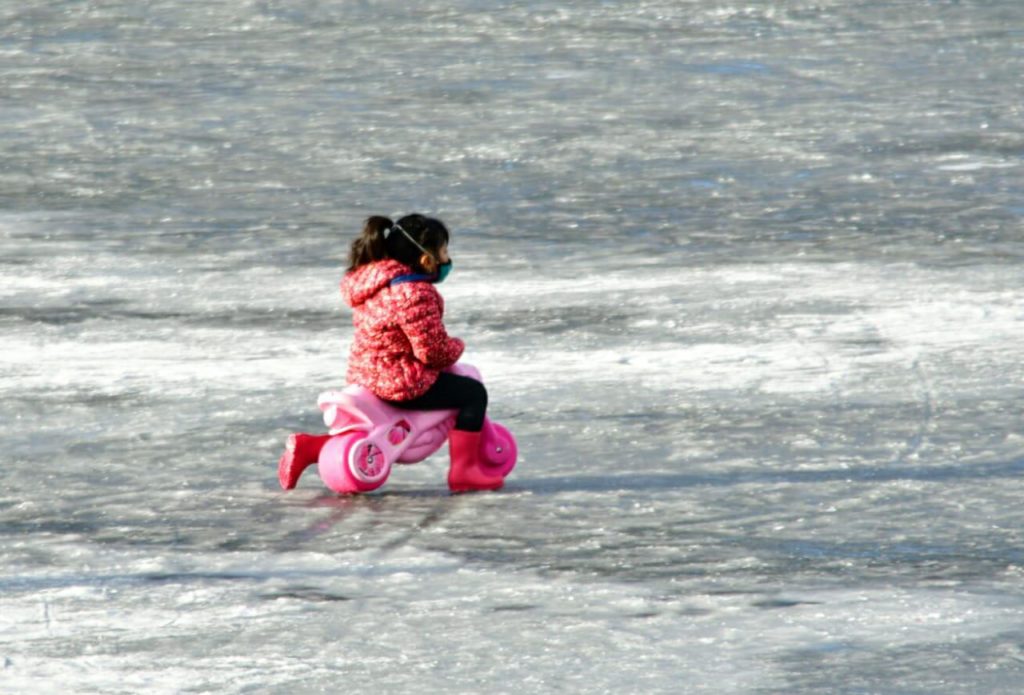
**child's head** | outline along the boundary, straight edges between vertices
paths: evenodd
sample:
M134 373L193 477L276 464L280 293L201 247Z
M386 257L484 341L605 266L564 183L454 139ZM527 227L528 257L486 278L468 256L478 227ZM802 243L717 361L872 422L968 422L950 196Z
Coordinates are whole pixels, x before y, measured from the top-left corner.
M385 259L394 259L422 272L434 272L439 264L446 259L445 250L450 238L448 230L440 220L417 214L412 214L400 218L397 223L384 216L371 216L366 220L361 235L351 243L349 271L372 262Z

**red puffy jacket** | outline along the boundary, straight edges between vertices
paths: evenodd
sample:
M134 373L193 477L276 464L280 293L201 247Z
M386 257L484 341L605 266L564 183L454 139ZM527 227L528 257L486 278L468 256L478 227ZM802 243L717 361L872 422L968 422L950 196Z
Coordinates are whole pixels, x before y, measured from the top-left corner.
M442 321L444 302L434 285L427 281L408 281L391 286L391 281L401 276L415 274L413 269L395 260L384 260L367 264L347 273L340 284L344 301L353 309L354 336L347 372L348 382L363 386L385 400L409 400L424 394L433 385L441 371L458 360L464 349L464 342L448 335Z

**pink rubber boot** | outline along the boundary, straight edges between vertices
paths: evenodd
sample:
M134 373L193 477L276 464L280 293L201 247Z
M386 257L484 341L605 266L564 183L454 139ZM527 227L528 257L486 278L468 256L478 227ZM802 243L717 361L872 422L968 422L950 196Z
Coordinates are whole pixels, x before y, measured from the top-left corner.
M488 465L481 457L482 433L457 430L452 430L449 435L450 465L448 484L451 491L457 493L478 490L497 490L503 486L506 472L499 467Z
M310 465L317 462L321 450L324 445L331 437L330 435L314 435L303 433L291 434L286 443L286 449L279 460L278 471L280 486L286 490L293 489L303 471Z

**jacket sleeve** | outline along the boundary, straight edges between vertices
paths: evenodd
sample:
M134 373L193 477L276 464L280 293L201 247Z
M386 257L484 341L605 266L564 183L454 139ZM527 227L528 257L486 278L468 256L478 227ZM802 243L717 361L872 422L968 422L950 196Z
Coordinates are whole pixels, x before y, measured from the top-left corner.
M463 340L448 335L443 323L441 304L435 290L431 290L414 292L406 300L407 304L399 314L399 324L411 344L416 359L435 369L443 369L457 362L464 350Z

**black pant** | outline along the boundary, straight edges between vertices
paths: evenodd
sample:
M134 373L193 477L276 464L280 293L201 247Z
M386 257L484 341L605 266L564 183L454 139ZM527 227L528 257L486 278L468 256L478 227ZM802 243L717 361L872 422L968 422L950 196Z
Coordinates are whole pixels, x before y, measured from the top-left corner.
M473 432L482 431L488 400L487 390L482 383L471 378L446 372L442 372L433 386L424 394L414 399L402 401L388 401L389 404L403 409L421 410L459 409L454 429Z

